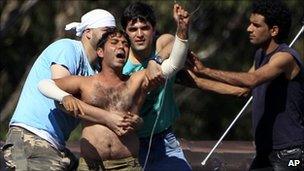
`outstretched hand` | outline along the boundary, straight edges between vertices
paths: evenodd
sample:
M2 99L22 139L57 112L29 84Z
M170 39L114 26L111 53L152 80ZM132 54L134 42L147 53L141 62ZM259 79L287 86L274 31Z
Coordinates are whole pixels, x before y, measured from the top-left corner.
M186 64L186 68L189 69L194 72L198 72L206 68L200 60L198 56L193 52L191 52L193 51L189 52L187 57Z
M190 16L189 13L178 4L174 4L173 11L173 16L177 25L177 36L182 39L187 39L188 37L188 32Z

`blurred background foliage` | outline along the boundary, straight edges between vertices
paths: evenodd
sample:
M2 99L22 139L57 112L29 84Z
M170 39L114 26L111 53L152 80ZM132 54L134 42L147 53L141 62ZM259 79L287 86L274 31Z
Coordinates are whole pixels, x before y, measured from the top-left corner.
M1 15L0 22L0 100L0 140L4 140L8 127L8 123L13 112L26 76L33 63L38 56L51 42L64 37L75 38L73 34L64 31L64 26L68 23L75 21L80 21L80 17L85 13L95 8L102 8L108 10L116 17L118 25L121 13L128 4L136 1L118 0L114 1L106 0L93 1L79 0L0 0L0 11ZM247 0L204 0L200 1L194 0L177 0L181 4L192 13L192 22L190 35L191 49L198 54L206 66L225 70L242 71L247 71L252 65L255 48L251 46L246 32L246 28L248 24L249 12L251 1ZM174 125L177 135L188 140L217 140L249 98L238 98L230 96L225 96L186 87L176 84L175 89L176 100L181 111L182 115ZM153 6L157 16L157 30L161 33L169 33L174 34L175 26L172 16L172 8L174 1L145 0L145 2ZM228 135L226 140L252 140L250 106ZM285 0L293 14L293 23L288 43L293 39L301 26L300 20L303 15L304 0ZM304 41L303 34L293 47L298 50L303 58L304 54ZM77 140L80 135L81 126L73 132L70 140Z

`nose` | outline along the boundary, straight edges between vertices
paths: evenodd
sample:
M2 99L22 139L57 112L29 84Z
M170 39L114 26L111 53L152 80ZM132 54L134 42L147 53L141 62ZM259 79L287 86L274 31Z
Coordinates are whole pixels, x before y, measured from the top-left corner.
M120 41L118 44L118 48L123 48L124 46L123 42Z
M247 32L253 32L252 28L252 24L250 24L247 28Z
M137 32L137 36L139 37L143 36L143 31L140 29L138 29Z

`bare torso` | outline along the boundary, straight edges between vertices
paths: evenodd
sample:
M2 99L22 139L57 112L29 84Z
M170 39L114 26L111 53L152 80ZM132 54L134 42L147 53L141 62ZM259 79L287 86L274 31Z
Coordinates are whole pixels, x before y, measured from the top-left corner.
M122 81L116 82L98 77L94 76L91 80L86 83L84 87L81 88L81 99L87 103L114 113L118 113L122 115L129 111L133 113L138 113L141 105L141 98L137 95L138 91L133 91L138 89L139 84L133 82L128 79ZM84 122L83 125L84 127L82 132L81 145L81 154L85 159L96 160L109 160L118 159L131 156L136 157L138 153L139 143L138 139L135 133L133 132L123 136L119 137L111 130L107 127L102 125L89 122Z

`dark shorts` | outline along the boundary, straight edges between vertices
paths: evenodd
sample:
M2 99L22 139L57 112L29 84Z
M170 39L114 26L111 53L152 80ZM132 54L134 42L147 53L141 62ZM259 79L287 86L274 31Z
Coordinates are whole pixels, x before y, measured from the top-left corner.
M4 156L5 164L5 168L8 170L54 170L60 171L61 170L72 170L77 167L78 162L76 157L67 149L60 151L53 147L50 143L29 131L20 127L11 127L8 132L6 141L2 149Z

